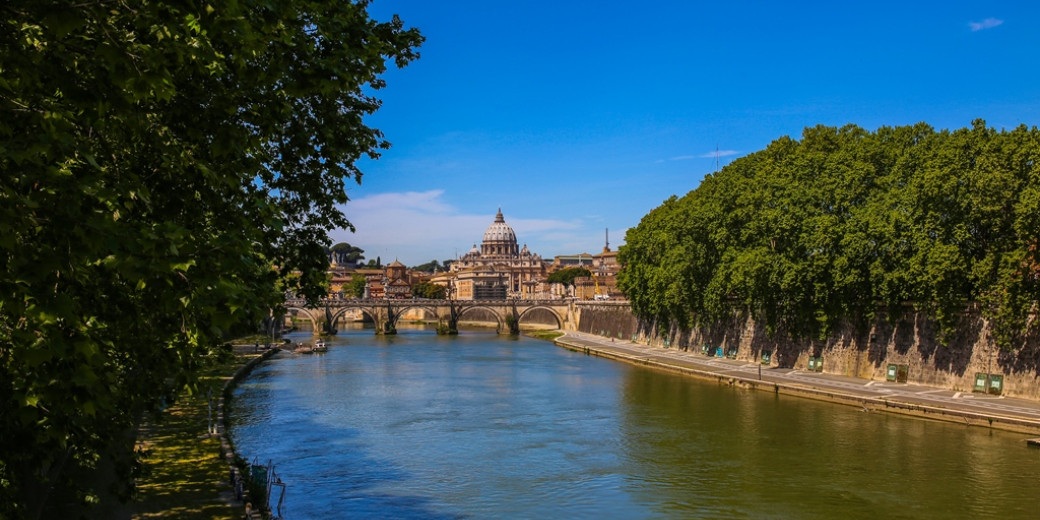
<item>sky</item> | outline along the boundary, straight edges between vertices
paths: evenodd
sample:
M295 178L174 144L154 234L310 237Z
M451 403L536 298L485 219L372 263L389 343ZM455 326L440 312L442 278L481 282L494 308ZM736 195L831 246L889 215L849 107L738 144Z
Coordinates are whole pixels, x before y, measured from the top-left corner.
M624 233L665 200L695 190L705 175L786 135L798 139L806 126L855 124L867 130L925 122L937 129L965 128L978 117L997 130L1040 124L1040 1L873 1L868 2L752 1L530 1L373 0L368 12L382 22L397 13L407 26L418 28L426 38L417 61L383 74L388 86L375 92L384 106L365 121L382 132L392 145L378 160L362 160L363 182L347 189L350 201L342 208L357 231L334 230L330 238L362 248L367 259L399 260L409 266L455 258L479 243L499 208L521 244L548 260L557 255L601 252L608 234L612 251L624 242Z

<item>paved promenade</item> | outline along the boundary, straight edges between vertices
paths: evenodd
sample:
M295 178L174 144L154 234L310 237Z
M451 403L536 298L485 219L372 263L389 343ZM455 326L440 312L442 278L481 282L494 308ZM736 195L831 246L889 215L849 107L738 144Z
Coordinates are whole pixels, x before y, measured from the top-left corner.
M723 383L788 395L793 395L863 407L867 410L903 414L1025 433L1033 436L1040 435L1040 402L978 393L961 392L919 385L884 381L869 381L857 378L812 372L800 369L768 367L752 362L705 356L699 352L649 346L624 340L616 340L579 332L569 332L555 340L558 345L572 350L686 374Z

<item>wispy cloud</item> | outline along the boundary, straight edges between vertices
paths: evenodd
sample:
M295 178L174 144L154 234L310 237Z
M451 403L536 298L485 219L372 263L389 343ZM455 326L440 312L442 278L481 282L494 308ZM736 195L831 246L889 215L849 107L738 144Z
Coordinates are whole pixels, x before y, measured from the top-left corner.
M718 150L700 154L702 155L696 156L699 158L705 158L726 157L736 155L740 152L733 150Z
M968 24L971 31L974 32L993 28L998 26L1004 23L1004 21L999 19L993 18L988 18L977 22L973 21Z
M352 200L342 208L347 217L356 228L355 234L345 230L336 230L330 233L333 242L347 242L364 250L367 260L379 256L385 263L397 259L408 265L415 265L435 259L446 260L465 253L475 245L479 246L484 232L493 221L497 207L489 207L487 214L474 214L464 213L444 200L444 189L423 191L378 193ZM570 250L581 239L587 240L591 233L582 220L567 221L561 220L518 217L509 213L510 208L502 208L506 221L514 230L521 245L527 244L531 251L548 258L561 254L572 254L579 251Z
M658 164L674 161L682 161L707 158L724 157L736 155L740 152L733 150L720 150L696 155L683 155L675 156L665 159L659 159L654 162Z

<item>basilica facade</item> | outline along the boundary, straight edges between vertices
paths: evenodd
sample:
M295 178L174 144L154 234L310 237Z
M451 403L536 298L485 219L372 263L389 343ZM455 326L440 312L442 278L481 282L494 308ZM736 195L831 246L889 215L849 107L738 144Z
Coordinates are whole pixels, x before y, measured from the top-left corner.
M538 254L531 253L526 245L519 247L515 232L506 222L500 208L494 220L486 230L479 248L475 244L471 250L451 263L450 270L446 277L450 282L452 294L456 299L494 299L514 298L537 299L545 290L547 265Z

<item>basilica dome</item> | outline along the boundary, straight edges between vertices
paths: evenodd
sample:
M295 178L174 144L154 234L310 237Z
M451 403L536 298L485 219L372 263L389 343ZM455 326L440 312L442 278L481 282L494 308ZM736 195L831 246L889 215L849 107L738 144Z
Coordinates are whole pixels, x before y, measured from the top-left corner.
M501 210L499 210L493 223L486 230L483 237L483 242L501 242L506 241L516 243L517 241L514 231L509 225L505 223Z
M481 250L482 254L499 256L502 255L514 256L518 254L517 239L514 231L505 221L501 210L499 209L493 223L489 225L484 234Z

